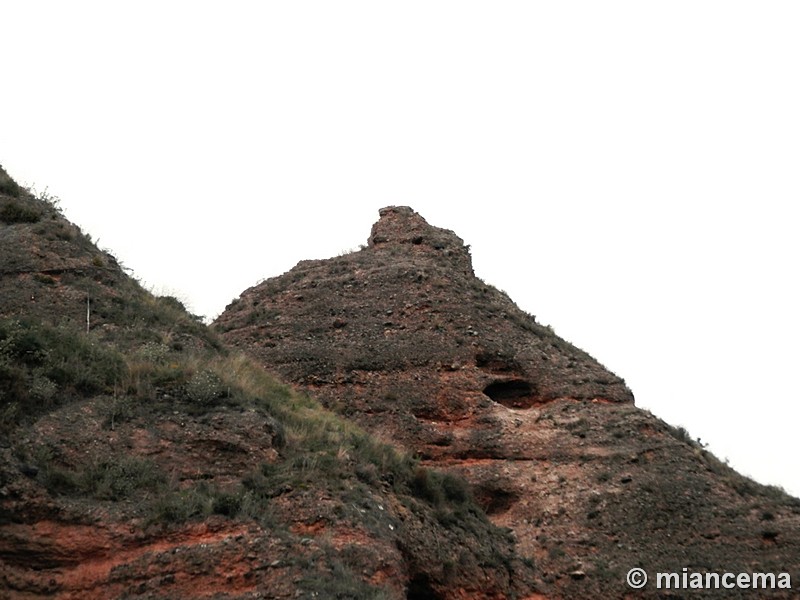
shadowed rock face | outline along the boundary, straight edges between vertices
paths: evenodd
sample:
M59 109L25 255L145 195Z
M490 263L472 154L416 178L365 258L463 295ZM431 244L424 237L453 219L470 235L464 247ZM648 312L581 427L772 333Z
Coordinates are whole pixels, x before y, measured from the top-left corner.
M543 588L553 597L576 598L621 597L628 593L624 574L633 566L680 572L685 566L714 571L791 571L800 583L799 502L775 489L759 486L735 473L676 429L634 406L632 393L619 378L518 308L506 295L474 276L468 248L454 232L432 226L409 207L384 207L363 250L328 260L304 261L285 274L246 290L218 319L215 326L227 343L246 349L263 364L377 435L418 454L426 463L461 474L471 482L475 498L497 524L513 529L520 552L536 563ZM771 531L784 532L772 543Z

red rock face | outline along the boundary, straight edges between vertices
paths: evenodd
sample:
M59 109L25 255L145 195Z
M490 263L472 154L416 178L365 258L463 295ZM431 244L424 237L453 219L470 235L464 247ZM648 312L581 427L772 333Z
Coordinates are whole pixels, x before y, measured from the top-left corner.
M228 343L245 349L282 378L299 385L337 411L356 420L374 434L419 455L425 463L463 475L471 484L476 499L495 523L513 530L520 553L536 564L540 586L552 597L577 598L622 597L629 592L624 573L635 564L667 572L698 563L713 571L800 565L798 542L783 535L781 547L762 545L763 512L781 523L781 530L800 532L800 503L784 494L752 484L723 465L680 432L634 406L632 394L621 379L518 309L506 295L474 277L468 247L452 232L432 226L407 206L382 208L364 250L328 260L303 261L287 273L246 290L220 317L214 326Z
M634 398L623 382L585 353L565 342L517 308L507 296L474 277L469 252L455 233L427 225L422 217L407 207L382 208L365 250L326 261L304 261L288 273L249 290L218 319L217 326L228 342L250 349L267 365L292 381L306 385L313 393L375 429L389 428L393 439L425 456L442 458L507 456L500 440L478 435L497 414L539 408L557 400L632 403Z
M363 583L353 582L334 588L343 592L380 593L397 600L408 597L408 589L418 589L418 598L506 598L531 588L530 576L523 564L515 571L508 568L517 562L508 539L473 519L481 536L441 526L422 505L405 505L386 487L360 488L343 479L341 488L330 489L324 481L309 481L277 491L269 501L269 516L266 520L217 514L170 524L148 523L154 492L114 501L48 494L36 477L20 475L18 459L2 448L0 472L0 598L57 598L63 600L104 600L108 598L296 598L316 593L320 598L350 572L335 572L342 560L358 564ZM271 422L258 412L216 409L198 418L176 407L167 416L141 415L117 425L113 431L103 425L103 401L86 401L66 406L39 420L15 445L15 453L34 457L38 448L51 447L59 452L59 462L75 470L82 463L136 457L148 461L152 469L169 474L187 492L199 481L231 491L260 464L281 464L280 449L275 448ZM467 544L460 557L471 570L457 578L442 572L454 547Z

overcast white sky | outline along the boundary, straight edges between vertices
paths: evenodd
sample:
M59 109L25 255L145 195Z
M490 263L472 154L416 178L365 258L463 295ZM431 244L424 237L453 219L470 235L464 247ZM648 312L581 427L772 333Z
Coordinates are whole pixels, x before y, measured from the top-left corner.
M397 2L46 2L5 0L1 6L0 161L17 181L60 196L64 212L158 292L178 295L196 312L213 318L246 287L291 268L300 259L330 257L365 242L380 206L410 204L432 224L455 230L472 248L476 273L629 381L640 406L689 431L745 473L800 495L798 370L800 328L798 283L800 168L800 3L719 1Z

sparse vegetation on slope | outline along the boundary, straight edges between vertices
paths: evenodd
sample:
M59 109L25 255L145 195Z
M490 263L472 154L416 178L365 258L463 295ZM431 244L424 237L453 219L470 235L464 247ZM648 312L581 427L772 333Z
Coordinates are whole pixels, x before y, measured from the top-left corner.
M322 407L316 400L275 380L250 358L224 348L216 336L174 298L153 296L123 272L113 255L100 251L50 203L21 192L15 200L40 214L41 219L4 225L0 258L0 406L3 422L0 438L0 590L60 597L188 597L198 589L217 590L227 598L248 597L255 591L277 598L329 593L341 598L451 598L463 592L477 598L508 596L531 588L532 567L518 560L506 532L492 525L475 503L464 481L421 467L416 459L373 437L358 426Z

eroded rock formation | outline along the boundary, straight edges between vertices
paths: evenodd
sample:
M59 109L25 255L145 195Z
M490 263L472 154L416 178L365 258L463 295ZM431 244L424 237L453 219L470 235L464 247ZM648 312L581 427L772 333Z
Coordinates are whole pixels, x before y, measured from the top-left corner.
M800 546L794 533L800 531L800 504L780 491L756 485L727 468L685 434L634 406L632 393L619 378L516 307L506 295L474 276L468 248L453 232L432 226L409 207L384 207L363 250L335 258L302 262L290 271L246 290L219 318L215 326L227 343L247 350L263 365L322 400L326 405L355 420L376 435L420 456L426 464L461 474L471 482L475 497L496 524L512 529L521 554L536 564L541 587L555 598L623 597L627 592L625 573L633 566L676 572L691 566L713 571L791 570L800 584Z

